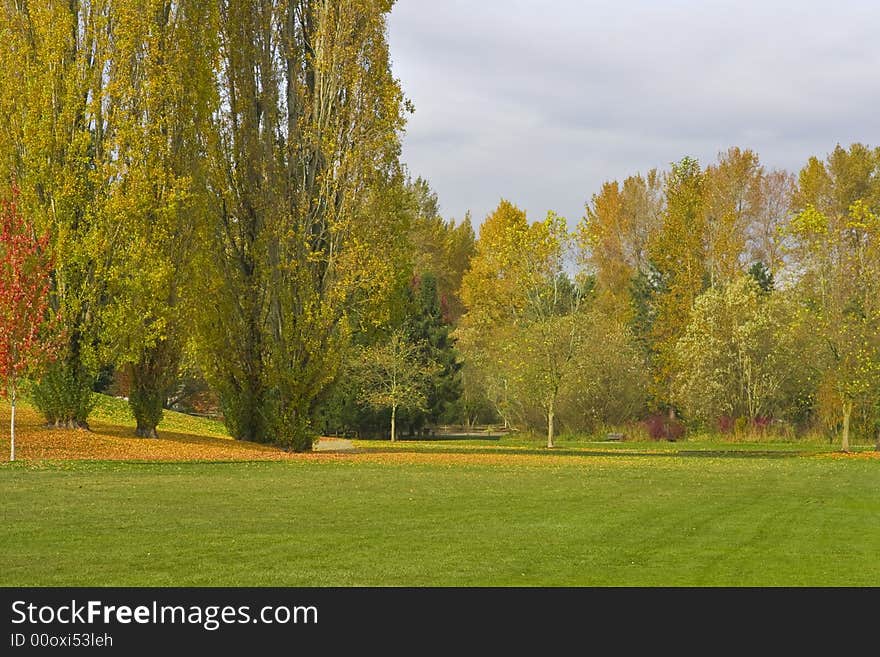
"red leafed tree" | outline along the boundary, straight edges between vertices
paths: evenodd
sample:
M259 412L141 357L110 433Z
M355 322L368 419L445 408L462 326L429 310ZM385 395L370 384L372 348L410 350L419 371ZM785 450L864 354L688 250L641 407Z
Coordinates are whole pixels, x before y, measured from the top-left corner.
M51 359L54 341L49 338L55 323L49 314L48 297L52 263L47 251L48 234L38 238L33 228L20 213L18 206L18 189L13 186L12 199L0 202L0 394L11 401L10 445L10 460L15 460L15 407L18 384L23 376L36 374L42 365Z

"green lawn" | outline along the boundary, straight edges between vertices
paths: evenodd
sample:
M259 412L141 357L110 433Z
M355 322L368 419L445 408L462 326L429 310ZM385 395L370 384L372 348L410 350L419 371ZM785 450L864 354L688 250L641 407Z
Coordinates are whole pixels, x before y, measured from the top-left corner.
M880 585L880 460L822 456L702 455L692 450L684 454L552 455L505 454L503 461L490 463L452 454L438 455L436 462L377 461L354 456L337 459L260 463L138 463L78 462L0 466L3 562L0 585L318 585Z

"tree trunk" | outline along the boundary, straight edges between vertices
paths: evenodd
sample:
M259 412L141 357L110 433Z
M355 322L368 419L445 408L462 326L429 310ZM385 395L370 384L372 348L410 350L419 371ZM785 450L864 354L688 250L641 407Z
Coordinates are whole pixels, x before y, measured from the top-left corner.
M146 382L134 375L129 398L129 404L136 421L135 435L144 438L157 438L157 426L163 415L163 399L160 392Z
M849 452L849 437L850 419L852 408L852 402L845 402L843 406L843 423L841 443L841 452Z
M548 421L547 448L554 448L554 405L551 401L548 411L547 416Z
M59 419L52 422L47 423L47 427L52 428L59 429L80 430L91 431L89 424L86 422L79 421L74 419L63 420Z
M10 437L10 462L15 461L15 420L16 398L16 391L13 384L10 397L11 403Z
M391 429L390 438L391 442L395 442L396 438L396 406L392 406L391 421Z
M143 438L158 438L157 430L155 426L144 425L138 422L135 432L136 436Z
M163 417L163 410L167 395L173 383L180 359L180 352L172 342L166 339L161 341L153 347L142 351L139 361L130 365L131 387L129 398L129 404L137 423L136 436L146 438L157 438L157 427Z

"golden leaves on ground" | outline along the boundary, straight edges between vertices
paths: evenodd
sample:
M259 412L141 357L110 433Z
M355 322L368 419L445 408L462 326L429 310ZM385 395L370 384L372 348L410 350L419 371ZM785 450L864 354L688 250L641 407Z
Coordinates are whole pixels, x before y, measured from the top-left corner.
M132 428L98 422L94 422L91 431L47 428L41 415L27 406L17 411L16 434L16 454L19 460L86 460L209 461L275 460L291 458L295 455L271 446L234 440L230 438L214 437L160 430L158 439L135 438ZM8 424L9 420L9 406L3 403L0 407L0 422L5 429L0 436L0 458L8 460L9 444Z

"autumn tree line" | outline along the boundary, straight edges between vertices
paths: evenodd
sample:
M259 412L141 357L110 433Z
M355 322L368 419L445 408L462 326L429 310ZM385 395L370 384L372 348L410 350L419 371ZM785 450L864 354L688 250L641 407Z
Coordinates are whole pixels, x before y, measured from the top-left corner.
M764 167L755 152L732 147L705 168L688 156L665 169L605 183L587 204L585 214L572 231L556 214L530 224L524 212L504 200L481 226L475 255L462 281L461 294L466 310L455 332L464 361L464 396L476 408L485 403L508 425L545 429L551 447L558 425L574 431L594 431L646 421L642 428L656 438L676 438L686 429L786 436L812 431L839 438L847 450L852 432L865 439L880 435L880 150L857 144L836 148L823 159L812 157L796 175Z
M194 390L218 410L233 437L306 450L317 434L331 432L397 437L441 424L491 423L546 433L549 446L560 431L597 432L612 427L645 427L656 436L674 437L685 427L727 431L821 431L829 435L874 435L880 420L880 343L878 337L880 150L856 144L810 160L798 174L767 170L752 151L732 149L705 168L692 159L601 187L577 226L552 213L536 222L504 200L474 234L469 217L445 220L427 180L410 178L400 161L400 139L410 106L390 68L385 26L392 0L216 0L80 0L42 2L3 0L0 33L0 178L7 225L30 234L31 250L0 246L4 272L46 272L46 286L35 281L53 344L41 369L29 372L28 393L51 425L86 428L97 390L125 391L141 437L155 436L164 408L180 407ZM20 318L8 303L0 321L11 327ZM0 343L22 334L0 330ZM41 265L22 266L23 253Z

